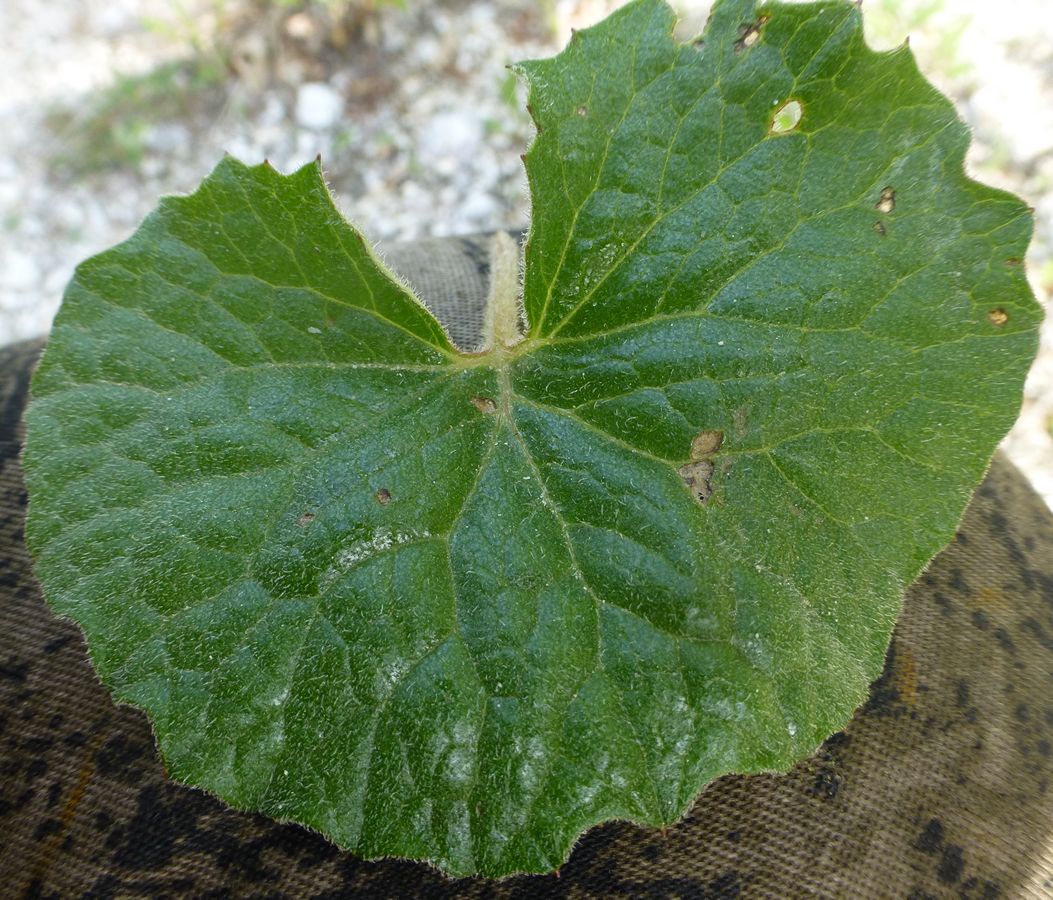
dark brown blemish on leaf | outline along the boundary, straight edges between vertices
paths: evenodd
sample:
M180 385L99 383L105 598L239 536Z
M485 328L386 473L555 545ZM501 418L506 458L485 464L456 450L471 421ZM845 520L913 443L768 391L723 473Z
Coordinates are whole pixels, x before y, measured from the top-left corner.
M713 463L707 460L697 460L679 467L678 472L695 499L701 504L705 504L712 495L713 491L710 481L714 468Z
M300 515L297 521L297 525L300 527L304 527L316 519L315 513L305 512Z
M766 15L762 15L754 23L741 25L739 28L740 39L733 44L735 52L741 52L755 45L759 40L762 27L768 22L770 17Z
M880 221L876 221L873 225L874 230L880 237L885 237L887 233L887 230L884 224Z
M1009 320L1009 316L1003 308L998 307L988 311L987 316L988 320L995 326L1000 327L1006 324Z
M886 214L890 213L895 209L896 203L896 191L892 186L887 186L882 191L876 207L879 211Z
M471 396L471 404L480 412L486 414L492 414L496 412L497 408L495 401L489 397L481 396Z
M376 501L382 505L388 504L392 498L390 491L386 488L383 487L376 491L374 496Z
M1018 266L1022 264L1022 259L1015 257L1011 257L1006 260L1005 264L1009 266Z

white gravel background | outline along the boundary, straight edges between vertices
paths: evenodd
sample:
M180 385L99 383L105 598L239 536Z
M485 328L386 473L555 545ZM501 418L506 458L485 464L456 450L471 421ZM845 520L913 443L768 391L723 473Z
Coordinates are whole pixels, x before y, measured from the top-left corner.
M533 131L520 101L509 104L506 63L554 52L566 41L571 27L590 25L621 4L615 0L553 0L551 17L537 0L408 0L408 10L381 9L343 49L322 51L317 17L235 16L246 0L1 0L0 5L0 345L45 333L76 263L128 236L161 194L191 191L226 151L250 163L265 158L287 172L320 154L348 217L379 245L397 240L525 225L529 199L520 160ZM926 19L927 0L865 0L864 15L872 44L893 47L909 33L922 70L954 99L976 135L969 162L974 177L1016 191L1036 209L1036 236L1027 262L1036 294L1048 305L1053 279L1053 19L1052 0L956 0ZM82 108L118 74L133 75L187 56L192 42L220 41L235 61L235 72L178 120L154 122L142 137L144 152L139 163L76 177L53 163L77 137L54 132L45 117L54 107ZM1009 453L1053 505L1053 330L1046 328L1042 353L1028 383L1024 412L1006 444ZM704 0L673 0L684 19L684 38L699 31L709 4Z

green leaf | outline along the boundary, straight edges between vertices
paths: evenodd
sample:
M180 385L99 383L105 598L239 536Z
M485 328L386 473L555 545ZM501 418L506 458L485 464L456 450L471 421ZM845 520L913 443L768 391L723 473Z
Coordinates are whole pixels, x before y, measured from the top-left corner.
M192 196L165 199L130 240L79 266L34 383L25 462L31 498L27 537L51 605L83 626L97 670L118 699L147 710L171 774L242 807L305 823L360 855L423 858L456 875L558 868L581 830L613 817L661 826L680 817L706 783L724 773L784 770L845 724L880 669L904 589L947 540L1017 408L1040 317L1019 266L1031 230L1028 212L1016 198L969 181L961 171L967 131L903 50L879 55L866 49L854 3L782 6L725 0L699 43L675 43L671 11L661 0L635 0L551 59L522 65L539 134L526 159L534 206L521 311L516 305L517 260L498 242L487 353L464 354L337 214L316 164L289 176L225 159Z

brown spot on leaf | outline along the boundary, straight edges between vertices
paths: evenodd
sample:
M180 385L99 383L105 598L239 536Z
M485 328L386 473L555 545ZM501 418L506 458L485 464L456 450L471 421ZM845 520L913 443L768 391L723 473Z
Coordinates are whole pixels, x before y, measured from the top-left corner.
M381 487L375 494L375 500L382 505L388 504L392 498L390 491L386 488Z
M310 512L303 512L297 520L298 527L303 527L315 520L316 516Z
M994 325L999 327L1004 325L1008 322L1009 317L1005 310L1000 307L989 310L987 314L988 320Z
M710 480L714 470L713 464L706 460L698 460L679 467L678 472L694 498L701 504L705 504L713 493Z
M703 431L697 434L692 441L691 446L691 458L694 460L701 460L706 458L716 452L721 446L723 442L724 436L723 432L718 430L712 430L710 431Z
M497 407L495 401L491 398L483 396L471 396L471 404L480 412L486 414L492 414L496 412Z
M884 188L875 207L881 212L886 214L891 212L895 209L896 201L896 192L894 188L889 186Z
M586 117L588 114L588 108L583 105L577 108L576 113L579 117Z
M770 17L766 15L762 15L754 23L741 25L739 29L740 39L733 45L736 52L741 52L753 46L759 41L762 27L768 22Z
M873 225L873 229L879 236L883 237L887 235L887 230L884 224L880 221L876 221Z

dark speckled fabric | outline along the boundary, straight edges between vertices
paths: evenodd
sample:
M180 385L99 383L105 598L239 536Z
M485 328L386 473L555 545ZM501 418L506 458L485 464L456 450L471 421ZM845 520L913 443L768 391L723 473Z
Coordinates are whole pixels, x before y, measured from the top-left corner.
M1015 470L999 457L973 501L955 541L910 590L883 673L849 727L786 775L723 778L704 791L687 819L663 833L614 822L588 833L557 876L451 882L424 866L399 861L364 863L301 828L230 810L220 801L166 779L145 717L133 708L114 706L92 671L78 627L51 615L33 578L21 536L25 496L19 461L20 421L31 366L42 345L32 342L0 350L0 896L75 898L159 897L260 898L424 897L443 898L613 897L686 898L783 897L944 898L1053 897L1053 518ZM481 319L486 260L484 245L464 240L391 251L390 260L418 285L466 345Z

